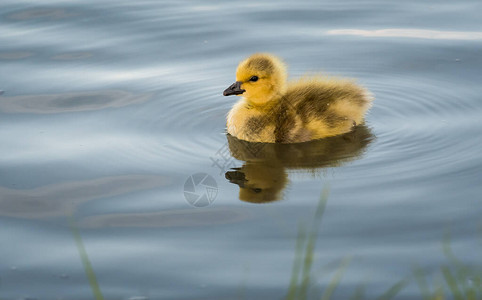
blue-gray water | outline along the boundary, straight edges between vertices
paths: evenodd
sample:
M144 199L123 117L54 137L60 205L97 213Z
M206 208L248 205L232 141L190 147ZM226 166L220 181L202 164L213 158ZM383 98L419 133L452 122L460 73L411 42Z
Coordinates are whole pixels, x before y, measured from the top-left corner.
M453 267L442 246L449 243L457 259L478 271L482 266L482 150L482 34L480 1L276 1L260 3L256 1L2 1L0 8L0 98L0 299L89 299L94 298L69 221L78 229L104 299L144 297L151 299L281 299L287 296L299 233L308 231L324 187L330 191L316 240L310 278L309 299L320 299L342 259L353 257L331 299L345 299L363 285L368 299L378 297L401 279L411 280L394 299L421 299L412 268L415 264L424 270L431 287L442 284L451 299L440 268L445 265ZM356 78L377 97L366 121L365 135L361 139L348 137L343 141L282 150L264 147L268 160L262 160L253 172L267 180L278 177L287 181L277 188L283 200L260 204L239 201L239 187L224 178L230 167L248 168L250 158L231 157L225 130L225 116L237 97L222 97L222 90L232 83L238 61L257 51L276 53L288 63L291 79L314 71ZM185 181L196 172L212 175L218 187L214 203L201 209L189 205L184 196Z

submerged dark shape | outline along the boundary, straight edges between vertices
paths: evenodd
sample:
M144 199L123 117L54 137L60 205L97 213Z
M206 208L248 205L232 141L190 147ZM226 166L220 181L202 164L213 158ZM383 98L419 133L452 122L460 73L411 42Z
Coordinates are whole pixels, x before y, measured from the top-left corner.
M246 161L241 168L235 168L225 173L226 179L230 182L238 185L240 189L239 194L239 200L255 203L265 203L282 199L282 192L288 182L287 170L304 170L314 173L324 168L341 166L345 163L359 158L374 138L367 126L359 125L351 132L338 136L302 143L287 144L255 143L241 140L228 134L227 138L231 155L236 159Z

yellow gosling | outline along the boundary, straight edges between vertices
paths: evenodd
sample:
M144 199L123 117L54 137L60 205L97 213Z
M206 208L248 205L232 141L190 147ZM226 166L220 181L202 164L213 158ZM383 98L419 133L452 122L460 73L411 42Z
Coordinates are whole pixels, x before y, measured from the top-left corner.
M287 83L286 65L278 58L270 54L257 53L242 61L238 66L236 73L236 82L226 89L222 95L244 95L241 99L236 103L227 115L227 129L228 133L242 140L253 142L276 143L298 143L338 135L349 132L357 125L364 123L364 115L370 107L373 98L366 89L356 84L353 80L321 76L302 78L296 81Z

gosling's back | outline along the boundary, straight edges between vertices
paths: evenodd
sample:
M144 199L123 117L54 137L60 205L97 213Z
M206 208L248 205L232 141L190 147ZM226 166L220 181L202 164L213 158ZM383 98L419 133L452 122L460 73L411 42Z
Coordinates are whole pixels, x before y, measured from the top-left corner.
M364 115L371 105L372 97L364 88L356 84L351 80L331 78L313 78L311 79L304 79L289 84L286 94L283 97L284 102L295 111L300 120L293 125L301 128L293 128L293 131L302 131L301 127L307 130L303 136L299 136L298 142L338 135L351 131L353 127L364 122Z

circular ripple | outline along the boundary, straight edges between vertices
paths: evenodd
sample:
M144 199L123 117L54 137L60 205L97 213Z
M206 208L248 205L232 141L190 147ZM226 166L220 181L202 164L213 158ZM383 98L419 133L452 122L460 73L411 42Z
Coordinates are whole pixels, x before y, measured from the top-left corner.
M359 163L359 170L352 176L361 176L359 172L364 172L363 177L371 176L376 178L381 184L403 180L411 180L416 181L434 179L440 176L445 176L457 173L461 174L466 170L471 169L471 158L476 156L481 135L479 118L481 110L477 103L478 96L476 90L463 90L454 86L453 83L399 77L389 79L385 78L369 85L376 96L376 100L368 118L368 122L374 129L377 141L365 160ZM368 168L372 174L366 174Z

